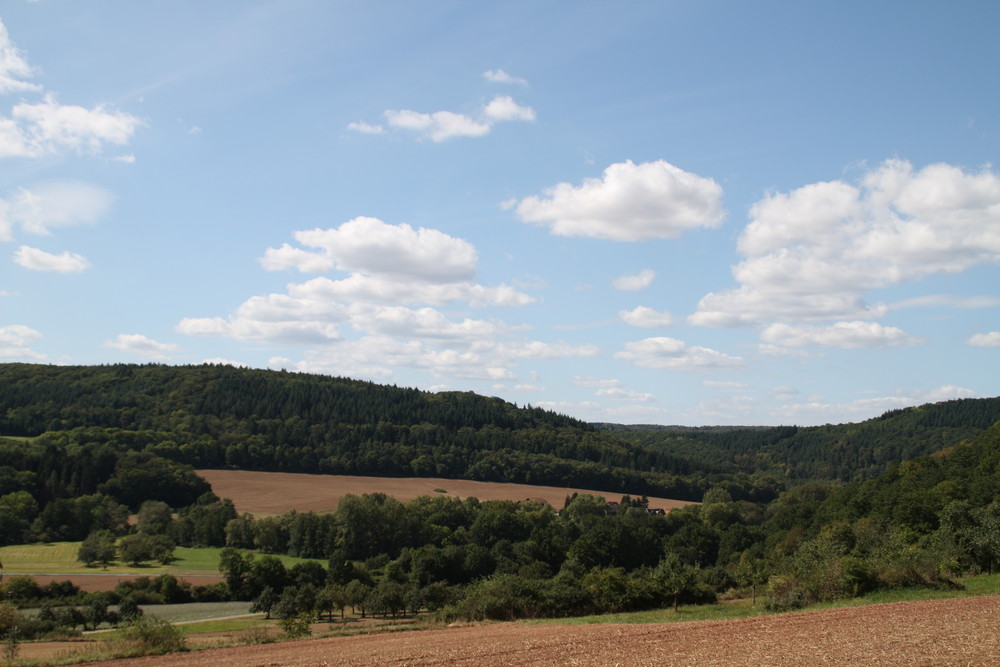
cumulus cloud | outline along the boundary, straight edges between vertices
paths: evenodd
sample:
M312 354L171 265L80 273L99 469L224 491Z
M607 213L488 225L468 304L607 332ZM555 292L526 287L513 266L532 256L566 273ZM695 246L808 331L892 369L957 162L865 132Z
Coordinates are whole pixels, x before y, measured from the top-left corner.
M389 128L413 132L424 138L428 138L437 143L458 137L480 137L489 134L497 123L517 121L533 122L536 116L534 110L530 107L519 104L509 96L496 96L489 102L483 105L474 116L445 110L428 113L405 109L385 110L384 117ZM360 121L349 123L348 130L369 134L385 134L385 126Z
M520 201L515 211L522 221L548 226L553 234L563 236L580 236L619 241L640 241L654 239L676 238L689 229L718 226L726 216L721 201L722 189L714 180L685 171L661 160L637 165L630 161L613 164L605 169L601 178L588 178L579 186L561 183L545 190L541 196L530 196Z
M11 228L18 226L26 232L42 235L50 235L53 229L95 222L106 214L114 201L114 196L105 189L78 181L52 181L25 188L18 188L8 199L0 199L0 240L4 240L2 230L6 229L9 238Z
M751 220L740 237L739 250L746 258L733 268L737 288L705 295L690 321L695 324L714 326L760 325L774 322L873 319L886 314L886 304L865 302L868 291L920 279L932 274L961 272L981 264L1000 262L1000 177L990 171L969 172L948 164L936 164L917 170L907 161L889 160L866 174L855 184L839 181L810 184L789 193L773 193L751 206Z
M529 107L517 104L510 96L497 96L486 105L483 111L484 116L492 122L521 121L526 121L530 122L535 120L535 112Z
M615 353L614 358L629 361L638 366L657 369L698 370L710 370L739 367L744 363L742 358L728 355L712 349L699 346L689 346L682 341L667 337L653 337L638 341L633 341L625 343L625 350Z
M637 274L624 275L617 278L612 283L615 288L622 291L639 291L648 287L651 285L656 275L655 271L650 269L645 269Z
M287 293L250 297L229 316L184 318L177 324L177 331L189 335L226 337L254 343L303 345L309 347L302 361L291 366L309 372L334 372L383 381L393 378L393 369L402 367L427 371L434 375L500 381L515 378L510 366L523 359L550 359L597 354L597 347L514 340L512 335L527 328L506 325L504 321L452 316L433 307L462 301L473 307L522 306L537 300L507 285L485 286L473 283L478 255L470 243L435 230L388 224L373 218L356 218L335 228L300 231L293 234L298 246L287 244L268 250L259 262L267 270L296 269L303 272L350 271L347 277L337 280L322 276L287 286ZM341 334L345 323L362 337L351 341Z
M318 253L293 248L287 244L277 249L269 249L261 261L265 269L272 270L295 268L305 272L322 272L334 267L342 270L420 280L430 282L448 282L471 279L474 275L477 256L475 249L470 243L436 230L423 228L415 229L408 224L390 225L376 218L358 217L344 223L337 228L317 229L295 232L293 236L301 244L307 247L321 249Z
M161 343L140 334L119 334L116 338L105 342L104 347L116 349L131 355L136 355L159 360L167 360L170 354L178 350L178 346L173 344Z
M670 313L657 311L651 308L644 306L639 306L631 310L624 310L619 312L619 316L622 321L632 326L647 328L666 327L672 324L673 319Z
M509 74L502 69L498 69L494 70L484 71L483 76L486 80L494 83L507 84L527 85L527 81L524 79L519 77L515 77Z
M42 334L35 330L23 325L12 325L0 328L0 359L13 360L27 359L36 361L45 359L45 355L34 351L29 347L42 339Z
M761 339L766 343L788 347L821 346L844 348L879 348L917 344L921 341L898 328L885 326L872 322L853 321L849 322L839 322L829 326L793 325L778 323L766 327L761 334Z
M992 332L975 334L966 341L968 345L981 347L1000 347L1000 331L994 331Z
M64 273L79 273L90 267L89 262L81 255L67 251L57 255L51 254L41 250L22 245L14 254L14 262L23 267L31 270Z

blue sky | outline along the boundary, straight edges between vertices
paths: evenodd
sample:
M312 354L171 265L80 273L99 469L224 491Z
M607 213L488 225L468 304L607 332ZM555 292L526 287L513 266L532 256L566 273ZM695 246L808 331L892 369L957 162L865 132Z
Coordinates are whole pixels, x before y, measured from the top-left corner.
M596 421L673 424L821 424L864 420L891 409L932 401L1000 395L1000 118L999 3L987 2L459 2L8 0L0 14L0 360L63 364L220 362L339 375L431 390L469 390Z

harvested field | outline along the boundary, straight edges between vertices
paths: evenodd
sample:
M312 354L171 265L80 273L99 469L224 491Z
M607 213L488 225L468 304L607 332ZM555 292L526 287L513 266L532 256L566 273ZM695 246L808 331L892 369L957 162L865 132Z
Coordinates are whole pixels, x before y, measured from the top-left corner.
M465 665L472 667L547 665L657 665L793 666L810 665L1000 665L1000 596L983 597L876 605L751 618L732 621L637 625L533 625L507 623L415 632L319 639L268 645L216 649L151 658L92 663L118 667L218 667L256 665L308 666L319 665L399 665L414 666Z
M420 496L446 495L463 498L475 497L481 500L524 500L530 498L543 499L556 508L562 508L567 495L577 492L604 496L609 501L619 501L622 495L585 489L430 478L392 478L223 470L199 470L196 472L210 483L216 496L232 499L238 511L256 514L280 514L293 509L300 512L334 510L341 497L348 494L361 495L367 493L382 492L404 502ZM692 504L686 501L649 497L649 507L667 510Z

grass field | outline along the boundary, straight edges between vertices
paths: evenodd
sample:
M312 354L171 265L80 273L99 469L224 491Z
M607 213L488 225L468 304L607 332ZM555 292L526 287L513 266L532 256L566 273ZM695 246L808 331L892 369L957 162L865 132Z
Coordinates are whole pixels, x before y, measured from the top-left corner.
M136 567L115 563L106 568L96 567L87 567L75 558L81 542L58 542L0 547L0 561L3 565L2 572L7 575L29 573L79 575L98 575L103 574L145 576L155 576L166 573L175 574L219 574L218 565L221 548L192 548L178 547L174 553L175 560L169 565L150 564ZM279 554L278 559L287 567L309 560Z

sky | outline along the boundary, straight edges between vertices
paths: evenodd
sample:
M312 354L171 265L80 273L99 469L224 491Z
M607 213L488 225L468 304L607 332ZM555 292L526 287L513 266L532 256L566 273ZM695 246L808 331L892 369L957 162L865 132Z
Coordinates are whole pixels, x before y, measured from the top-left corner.
M0 362L228 364L342 376L434 391L472 391L597 422L693 425L819 424L861 421L907 405L1000 394L1000 54L996 46L1000 2L842 1L837 2L678 0L497 2L326 0L5 0L0 9Z

